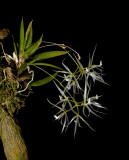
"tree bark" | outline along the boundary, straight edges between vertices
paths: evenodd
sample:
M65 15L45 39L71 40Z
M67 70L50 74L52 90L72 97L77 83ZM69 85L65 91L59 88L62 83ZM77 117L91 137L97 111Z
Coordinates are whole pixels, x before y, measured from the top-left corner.
M14 75L11 68L9 67L4 68L6 69L0 70L0 137L2 141L6 158L8 159L6 160L28 160L28 157L27 148L25 144L24 140L21 133L21 130L16 121L14 117L15 113L18 113L19 110L24 104L25 99L22 98L17 94L18 84L17 80Z
M18 126L13 118L7 113L2 109L0 109L0 115L1 123L0 127L1 127L0 133L1 139L2 140L4 149L5 155L7 159L8 160L28 160L28 158L27 149L24 141L21 134L21 130L19 126Z

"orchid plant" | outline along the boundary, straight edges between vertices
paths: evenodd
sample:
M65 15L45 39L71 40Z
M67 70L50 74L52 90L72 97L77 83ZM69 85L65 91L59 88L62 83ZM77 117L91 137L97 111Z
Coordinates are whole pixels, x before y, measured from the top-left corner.
M43 41L43 36L42 34L38 41L34 43L32 41L33 37L32 20L28 26L26 32L25 31L23 17L21 21L20 30L19 43L16 43L14 37L13 38L14 51L11 56L5 52L2 42L0 42L2 49L2 53L0 56L0 137L3 143L5 153L7 160L27 160L28 158L27 148L21 134L21 130L17 122L16 117L19 111L25 104L26 99L32 91L33 87L38 87L46 84L53 81L59 93L59 100L55 105L48 97L48 102L58 111L54 116L55 120L59 120L62 125L62 132L68 128L70 124L74 123L74 136L76 135L77 127L81 127L81 122L84 122L90 129L94 130L87 121L91 114L101 118L101 116L104 112L100 110L107 109L97 102L99 95L90 96L90 92L93 85L91 85L97 81L106 84L102 76L102 61L97 65L93 65L93 59L96 48L96 46L92 56L93 57L89 57L89 62L88 66L84 67L81 63L81 59L80 54L70 47L63 44L59 44L51 42ZM64 56L67 55L76 67L74 71L70 69L63 59L62 61L62 68L53 64L43 62L44 60L60 56ZM49 75L43 79L35 80L35 68L42 72ZM46 67L51 68L52 74L47 69L46 71ZM51 51L51 47L59 48ZM47 52L44 48L49 48ZM4 58L7 62L5 64Z

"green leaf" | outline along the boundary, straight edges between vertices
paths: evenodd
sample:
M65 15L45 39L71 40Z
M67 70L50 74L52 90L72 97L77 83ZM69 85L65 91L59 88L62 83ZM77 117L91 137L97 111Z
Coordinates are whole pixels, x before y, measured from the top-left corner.
M27 31L26 29L25 39L24 46L26 50L31 44L32 42L33 31L32 30L32 21L31 21L28 26Z
M63 70L61 68L52 64L44 63L33 63L32 65L37 66L45 66L55 68L61 70ZM28 65L31 65L31 64L28 63Z
M35 56L34 57L32 61L30 63L36 62L37 61L51 58L63 55L69 53L66 51L47 51L49 52L44 52L39 54Z
M19 49L19 54L22 54L24 51L24 24L23 19L22 17L20 28L20 36Z
M24 63L18 70L18 75L20 75L27 67L27 63Z
M58 73L56 73L43 79L37 81L30 84L31 86L35 86L35 87L44 85L48 83L54 79Z
M29 58L29 57L35 53L42 41L43 34L38 41L33 44L22 54L22 58L25 60Z
M13 40L14 49L16 56L17 54L17 49L16 44L14 38L14 36L12 34Z

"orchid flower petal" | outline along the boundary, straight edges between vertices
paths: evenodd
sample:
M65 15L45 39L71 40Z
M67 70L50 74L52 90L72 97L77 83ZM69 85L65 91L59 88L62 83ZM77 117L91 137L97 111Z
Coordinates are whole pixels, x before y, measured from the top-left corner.
M64 92L65 91L62 91L58 85L54 82L56 86L63 97L64 96L66 99L66 96Z
M82 118L83 117L79 115L79 118L88 126L91 130L95 131L88 123L87 121Z

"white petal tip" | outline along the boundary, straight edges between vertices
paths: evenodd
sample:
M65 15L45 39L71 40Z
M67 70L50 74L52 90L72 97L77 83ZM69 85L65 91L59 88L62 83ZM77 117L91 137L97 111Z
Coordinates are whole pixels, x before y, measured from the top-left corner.
M97 100L99 98L97 94L96 97Z
M102 61L100 61L100 66L102 66Z
M58 117L58 116L54 115L54 117L57 121Z

